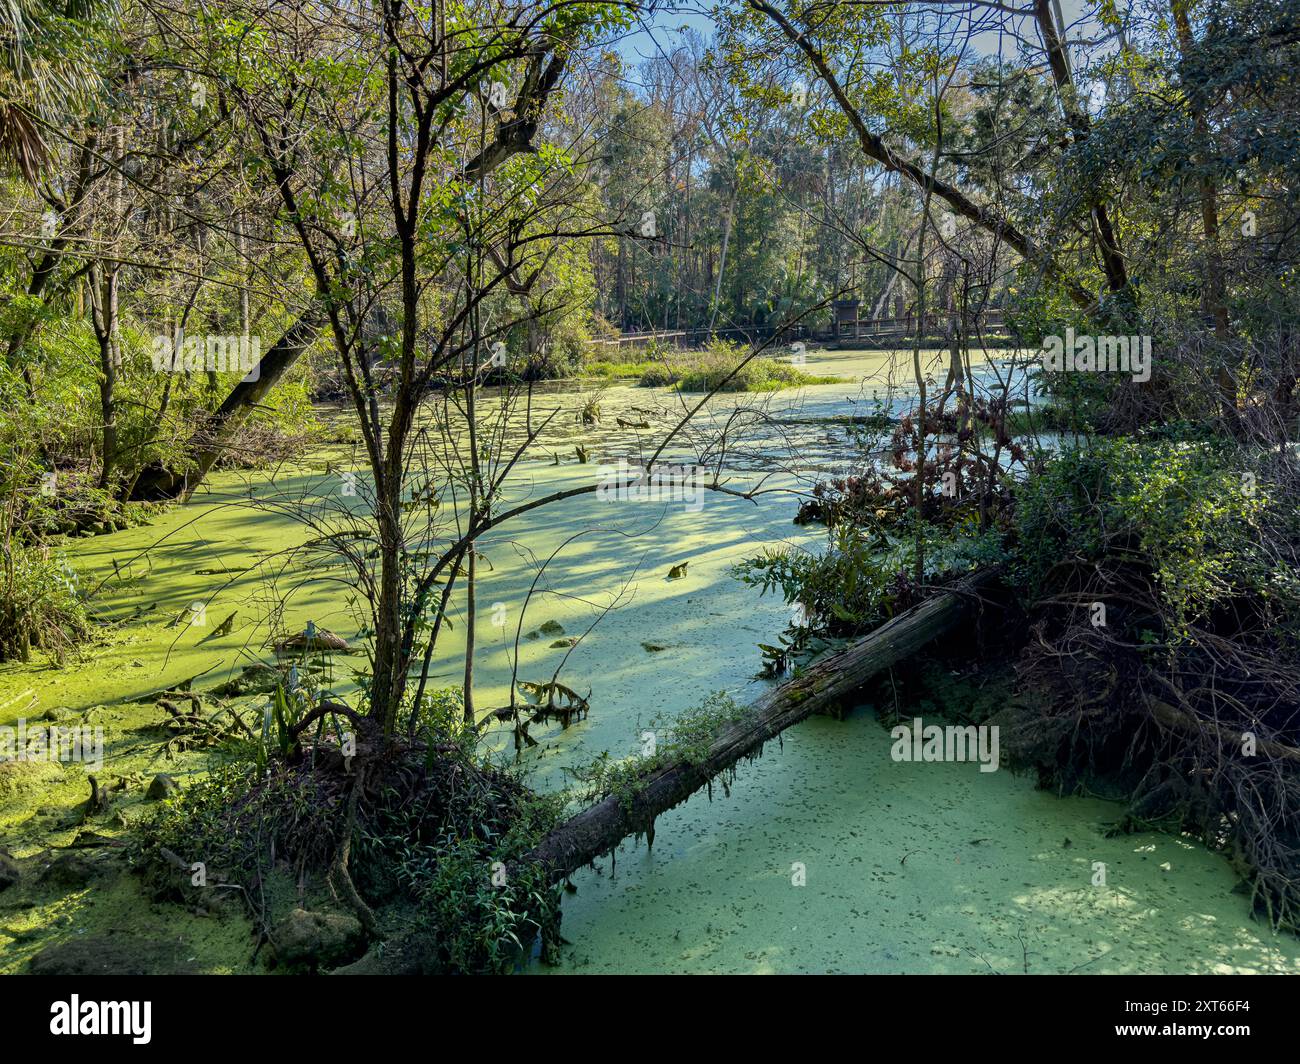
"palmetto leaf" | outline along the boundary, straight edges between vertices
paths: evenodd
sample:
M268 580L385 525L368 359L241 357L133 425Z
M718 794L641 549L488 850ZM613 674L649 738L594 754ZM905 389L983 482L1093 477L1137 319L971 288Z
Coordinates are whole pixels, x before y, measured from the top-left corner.
M18 105L0 101L0 158L13 164L29 183L34 183L39 169L48 157L48 150L34 122Z
M49 157L49 150L41 126L61 124L60 120L91 105L102 83L92 56L99 27L117 12L117 0L0 0L0 165L14 165L27 181L33 181Z

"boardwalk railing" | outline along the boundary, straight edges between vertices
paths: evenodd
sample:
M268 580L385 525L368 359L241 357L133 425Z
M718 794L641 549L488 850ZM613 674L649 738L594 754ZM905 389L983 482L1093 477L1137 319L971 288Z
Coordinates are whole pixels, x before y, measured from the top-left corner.
M802 340L841 342L845 341L910 338L916 334L916 315L870 319L837 315L837 320L828 328L814 329L801 325L791 327L780 333L779 343L787 344ZM647 331L624 333L617 337L595 338L590 341L591 346L616 348L626 345L646 344L652 342L676 348L699 347L715 337L752 345L770 339L775 331L771 326L759 327ZM967 319L967 329L983 332L1000 332L1005 326L1003 310L994 308ZM947 314L928 314L926 318L924 336L944 335L949 329L949 320Z

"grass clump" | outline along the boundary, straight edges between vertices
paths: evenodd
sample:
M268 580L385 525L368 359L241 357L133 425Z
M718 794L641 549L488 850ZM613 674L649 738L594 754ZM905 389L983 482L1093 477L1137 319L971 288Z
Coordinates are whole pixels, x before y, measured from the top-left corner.
M91 639L92 626L86 603L78 591L75 573L64 560L53 555L48 547L12 544L5 554L0 586L0 661L29 661L33 649L42 650L61 665L72 650Z
M681 391L702 392L717 390L724 392L767 392L802 386L838 383L840 378L808 374L791 363L767 356L754 357L743 363L746 354L741 346L727 341L715 340L701 351L688 353L686 357L671 368L662 365L649 368L640 378L642 387L674 385Z
M612 379L637 379L641 387L675 387L684 392L767 392L802 386L841 383L839 377L809 374L790 362L768 356L757 356L740 366L746 355L745 346L716 338L699 351L671 351L662 345L652 344L630 352L630 359L591 361L585 367L587 374Z
M548 949L549 931L558 925L558 898L543 869L524 858L560 819L562 799L535 794L517 774L476 757L472 740L460 724L459 692L435 694L413 730L420 739L393 739L361 727L355 754L345 758L328 731L314 744L304 736L284 754L272 748L259 758L237 751L177 798L162 804L141 828L140 863L159 895L192 899L190 868L202 862L208 883L229 884L240 893L260 927L273 927L287 905L299 905L301 893L329 905L339 898L361 918L369 940L397 938L420 944L412 967L426 973L500 973L522 963L538 935ZM288 893L268 888L280 881L299 885Z

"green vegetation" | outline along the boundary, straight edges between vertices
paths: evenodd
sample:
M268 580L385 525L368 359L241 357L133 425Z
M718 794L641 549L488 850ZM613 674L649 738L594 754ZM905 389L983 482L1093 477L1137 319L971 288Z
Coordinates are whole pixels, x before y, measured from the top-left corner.
M705 763L711 745L723 729L746 719L751 712L723 690L712 694L697 707L672 717L656 716L649 723L646 735L653 737L653 751L622 759L614 759L607 751L589 765L568 771L581 784L580 799L587 803L595 803L614 796L628 811L644 784L656 771L670 765L681 763L697 767Z
M257 924L274 929L300 901L302 884L315 904L324 904L341 881L350 882L349 862L357 868L355 889L342 888L345 899L360 890L369 902L354 901L364 922L398 920L421 948L408 962L425 972L499 973L509 971L525 958L532 942L556 923L556 899L543 870L522 859L558 820L562 802L533 794L515 775L479 759L462 725L460 692L453 689L434 693L416 725L422 739L401 752L402 772L373 778L372 790L357 801L353 792L365 786L364 759L342 776L322 770L324 761L336 766L344 748L328 731L304 750L295 739L279 749L220 759L206 778L160 808L141 828L140 860L157 895L180 900L204 895L188 873L195 854L203 856L205 878L237 885ZM283 706L284 694L278 687L272 703ZM270 931L271 950L284 947Z
M1126 823L1189 833L1231 858L1272 927L1300 928L1300 147L1297 0L1172 0L1087 4L1064 26L1056 4L928 5L720 0L709 31L666 34L659 8L617 2L405 4L12 0L0 7L0 640L5 721L110 727L110 759L92 766L13 758L0 764L7 832L0 862L30 916L0 929L35 970L91 964L59 915L56 886L127 912L132 882L165 908L231 918L252 942L206 966L245 971L266 956L282 968L505 972L556 952L562 883L582 863L540 862L566 816L613 797L653 831L644 782L668 768L701 769L716 737L753 712L722 691L684 714L658 713L639 756L602 755L559 794L566 760L587 760L636 710L607 694L614 663L650 713L733 681L718 632L752 642L757 621L713 601L723 578L785 601L791 622L744 657L746 674L785 680L977 570L990 570L965 646L931 651L958 679L891 674L886 720L926 706L1004 728L1008 759L1060 793L1103 793L1126 803ZM857 343L890 349L851 379L823 373ZM186 969L156 943L119 960ZM648 26L657 46L636 60L626 41ZM1076 364L1039 358L1067 336ZM542 598L565 616L533 627ZM1101 351L1151 362L1103 365Z
M60 664L64 664L69 653L90 637L92 624L86 604L76 589L74 573L65 559L52 557L48 548L17 545L5 554L3 577L0 586L0 660L29 660L33 648L44 651Z
M658 370L648 370L641 378L641 386L657 386L662 383L670 384L685 392L765 392L805 386L839 383L839 377L809 374L786 362L761 356L751 359L737 369L738 360L734 355L707 353L702 357L674 370L672 379L663 381Z
M805 386L840 383L841 379L835 376L808 374L785 359L763 356L746 359L746 350L739 345L728 341L714 340L701 350L669 350L650 346L632 354L636 360L613 362L599 360L587 362L583 370L588 375L611 379L636 379L641 387L674 387L685 392L766 392Z
M1085 449L1070 450L1021 488L1015 510L1019 582L1031 598L1041 597L1057 585L1062 562L1086 568L1129 553L1150 567L1151 589L1158 594L1171 636L1242 597L1269 604L1288 627L1300 619L1300 577L1277 547L1300 540L1295 509L1284 502L1288 488L1270 479L1269 463L1225 444L1141 442L1126 440L1102 440Z

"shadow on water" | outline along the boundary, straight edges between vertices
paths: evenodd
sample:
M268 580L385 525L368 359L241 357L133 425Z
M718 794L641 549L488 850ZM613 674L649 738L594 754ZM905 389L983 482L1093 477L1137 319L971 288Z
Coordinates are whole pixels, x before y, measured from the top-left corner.
M842 723L814 718L788 733L736 779L730 794L699 795L659 820L654 853L624 845L613 876L609 860L576 876L577 894L566 897L564 971L1024 971L1300 971L1300 942L1270 935L1250 919L1226 862L1185 840L1164 836L1102 837L1101 826L1119 812L1102 802L1057 799L1002 771L981 775L973 765L897 764L889 760L889 735L864 711ZM528 769L539 788L564 786L563 767L635 752L641 727L658 715L672 717L723 688L743 702L760 691L758 641L770 642L790 618L785 603L742 586L729 572L734 564L776 544L817 547L821 533L793 526L791 496L774 494L747 500L709 492L698 510L660 503L602 503L591 495L532 511L481 542L476 700L482 711L508 702L515 627L537 560L575 534L528 609L524 632L554 620L569 636L582 634L598 609L627 584L628 596L570 656L561 680L591 697L591 716L567 730L537 731ZM0 667L0 703L30 688L40 706L81 710L141 696L209 669L203 682L216 684L265 651L269 599L288 594L281 627L297 631L309 620L355 641L358 625L337 575L290 552L308 532L266 501L329 498L350 448L334 446L273 474L222 474L191 504L165 514L155 524L69 545L84 587L104 582L97 608L122 625L88 664L59 669ZM756 434L728 471L738 479L769 473L775 486L795 486L813 467L853 461L849 435L825 421L873 413L867 370L888 365L880 353L836 353L808 370L844 374L845 383L761 396L719 396L708 405L709 425L745 416ZM522 462L507 488L509 504L593 482L602 461L639 457L682 410L683 396L618 384L603 389L601 425L583 427L574 416L588 388L552 390L546 398L562 405L544 455ZM520 641L520 679L548 680L566 650L543 638ZM455 684L462 668L463 617L458 613L430 668L436 683ZM679 463L715 455L707 426L686 436L664 456ZM354 690L348 670L361 658L339 657L332 678L338 693ZM207 626L167 625L199 600L206 605ZM654 431L618 428L620 412L650 419ZM571 454L578 441L591 446L594 461L582 465ZM1107 865L1107 887L1090 885L1096 862ZM232 611L236 616L228 635L211 632ZM790 883L796 863L806 870L806 886ZM667 571L685 560L686 576L670 581Z

